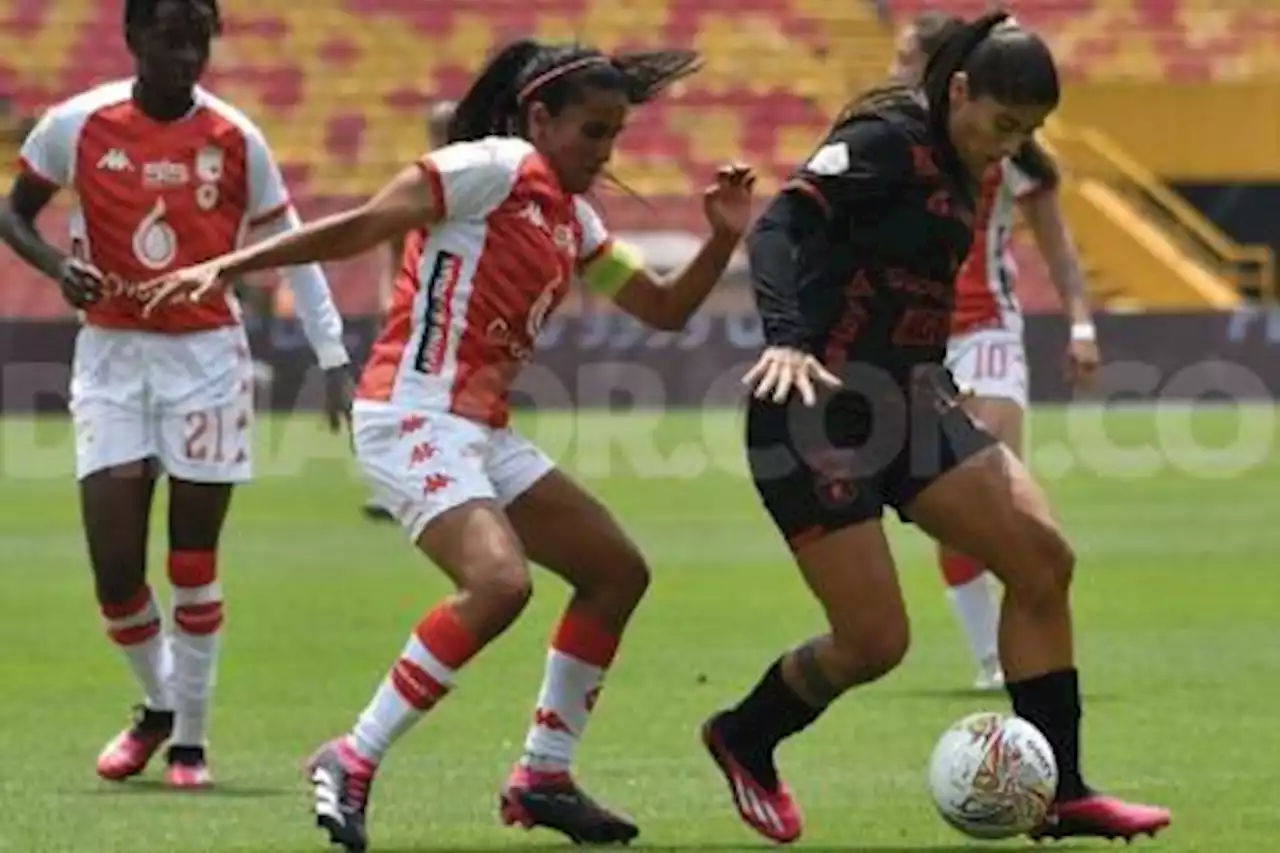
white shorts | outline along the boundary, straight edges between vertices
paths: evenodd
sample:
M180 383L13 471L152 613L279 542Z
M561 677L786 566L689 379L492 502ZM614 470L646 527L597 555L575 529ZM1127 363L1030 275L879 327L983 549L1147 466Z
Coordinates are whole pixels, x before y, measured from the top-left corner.
M238 483L251 479L253 400L252 365L243 328L238 326L199 332L171 335L85 326L77 335L73 362L70 406L75 430L77 479L82 479L101 470L154 457L170 477L197 483Z
M358 401L353 408L353 426L356 455L376 501L394 515L415 542L432 519L471 500L489 499L506 507L556 467L550 458L530 442L509 429L495 429L465 418L436 411L418 411L393 404Z
M949 341L946 362L960 388L971 391L978 397L1011 400L1025 410L1028 402L1028 372L1021 333L1005 329L983 329L953 337Z

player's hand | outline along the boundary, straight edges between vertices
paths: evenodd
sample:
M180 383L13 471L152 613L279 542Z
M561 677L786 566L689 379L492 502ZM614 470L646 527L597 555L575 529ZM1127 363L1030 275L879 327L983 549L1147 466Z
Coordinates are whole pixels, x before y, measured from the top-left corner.
M200 302L212 291L223 286L222 268L214 262L208 262L171 272L140 286L139 293L144 302L142 316L148 316L159 306L168 301L184 299L190 302Z
M65 301L77 310L85 308L97 302L102 296L105 284L105 276L95 267L86 261L70 256L62 263L58 279L59 288Z
M336 435L345 425L348 432L351 432L351 412L354 387L347 365L325 369L325 412L330 432Z
M1068 346L1066 366L1067 379L1078 389L1087 389L1093 385L1100 363L1100 352L1096 341L1074 340Z
M828 371L816 357L797 349L786 347L771 347L766 349L757 362L742 379L743 385L754 386L753 394L758 399L768 398L777 404L786 401L793 389L799 393L805 405L812 406L817 402L816 384L836 389L842 384L840 379Z
M734 164L722 167L718 170L715 183L704 191L704 210L707 219L715 232L739 238L749 225L752 212L752 193L756 178L753 169L743 164Z

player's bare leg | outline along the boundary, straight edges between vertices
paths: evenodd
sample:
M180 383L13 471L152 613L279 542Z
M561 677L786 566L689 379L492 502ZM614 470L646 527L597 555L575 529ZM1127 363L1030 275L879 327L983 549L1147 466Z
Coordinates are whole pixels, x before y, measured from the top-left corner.
M1069 593L1075 558L1051 513L1045 494L1011 450L998 444L970 458L929 486L906 509L911 518L932 537L982 561L1003 581L1006 590L1001 611L1000 650L1014 712L1038 727L1054 747L1060 774L1058 797L1050 822L1035 833L1037 837L1089 836L1126 837L1156 832L1170 823L1170 813L1162 808L1132 804L1096 793L1084 782L1079 757L1081 701L1074 655L1073 632Z
M802 813L778 774L774 754L781 741L809 727L835 699L852 687L877 680L896 668L905 655L909 644L909 626L895 567L880 521L875 519L838 530L796 549L795 558L809 587L823 606L831 632L814 638L780 657L738 706L714 716L703 725L703 741L725 777L739 815L748 826L772 841L788 844L802 833Z
M176 788L197 789L213 784L207 757L209 708L216 677L223 616L223 602L218 575L218 547L234 488L228 484L197 483L170 478L168 577L172 586L172 621L171 644L173 664L169 688L175 711L174 729L168 753L167 783Z
M105 779L119 781L141 773L157 750L167 741L173 726L172 704L167 687L170 658L161 616L146 580L146 565L149 519L155 484L154 460L142 460L99 471L82 479L79 485L81 510L97 597L111 640L123 651L144 696L134 723L109 742L97 760L97 773Z
M541 826L561 832L577 843L628 843L639 834L633 821L598 804L579 788L572 777L573 759L626 625L648 586L649 572L642 555L605 508L563 472L552 470L508 506L508 514L530 560L561 576L575 592L551 639L543 682L522 756L500 794L500 815L506 825Z
M316 821L334 843L343 845L349 852L367 849L366 810L376 770L394 742L448 694L458 671L483 647L503 632L521 614L533 590L520 543L500 507L492 500L478 499L453 508L432 519L417 539L418 549L452 579L458 591L432 608L415 628L403 650L350 733L321 746L308 763L314 789Z
M981 562L959 552L939 546L939 561L956 617L968 640L978 668L974 687L985 691L1002 689L1005 676L1000 664L998 644L999 602L1000 590L996 579ZM1023 408L1017 400L1001 397L976 397L965 401L965 408L991 433L1021 457L1024 417Z

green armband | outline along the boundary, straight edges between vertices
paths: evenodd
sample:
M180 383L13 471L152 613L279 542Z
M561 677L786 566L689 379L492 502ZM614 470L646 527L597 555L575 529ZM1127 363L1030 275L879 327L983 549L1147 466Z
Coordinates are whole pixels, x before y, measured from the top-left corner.
M639 250L634 247L619 241L611 241L608 247L596 257L583 266L581 273L581 279L591 291L606 296L612 296L619 290L637 273L645 269L644 261Z

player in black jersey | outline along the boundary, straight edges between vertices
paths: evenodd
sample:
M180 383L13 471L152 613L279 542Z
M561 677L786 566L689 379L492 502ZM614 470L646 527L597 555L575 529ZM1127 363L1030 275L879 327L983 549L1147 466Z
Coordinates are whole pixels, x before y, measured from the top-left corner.
M1058 803L1036 836L1097 835L1111 837L1153 833L1169 823L1170 812L1097 794L1082 779L1079 764L1080 695L1074 660L1069 591L1075 555L1054 520L1045 496L1018 458L966 415L944 363L956 274L970 247L978 175L1021 147L1058 104L1060 86L1051 52L1041 40L996 13L959 28L931 59L920 89L890 86L868 92L843 111L827 139L764 213L748 241L753 282L767 347L745 381L755 389L747 415L748 464L766 508L788 541L802 574L826 610L830 631L782 655L740 704L713 717L703 727L704 742L727 779L741 819L764 836L785 844L801 835L801 813L775 770L774 751L782 740L808 727L842 692L886 675L902 661L908 646L908 620L880 517L886 505L945 545L982 560L1005 584L999 647L1015 712L1041 729L1054 748L1060 773Z

